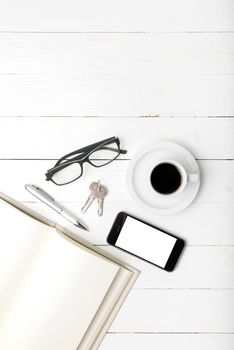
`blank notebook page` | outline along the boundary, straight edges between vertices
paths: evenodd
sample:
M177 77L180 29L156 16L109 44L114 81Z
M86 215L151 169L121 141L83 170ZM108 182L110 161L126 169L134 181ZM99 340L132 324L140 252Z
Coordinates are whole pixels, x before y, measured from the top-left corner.
M32 250L34 256L21 260L25 271L25 275L20 266L20 253L16 259L11 259L11 265L18 264L18 271L22 278L15 279L19 282L15 293L10 293L9 307L0 323L0 349L9 350L48 350L75 350L78 346L117 274L119 269L118 265L94 254L89 250L76 245L56 232L53 228L37 222L14 208L14 215L21 215L20 225L14 225L14 220L1 227L0 240L0 255L4 248L9 251L10 256L11 246L3 237L9 234L14 243L14 236L17 241L19 251ZM5 283L1 280L1 288L9 290L8 285L8 276L5 272ZM18 278L17 270L8 266L9 271L13 271ZM41 226L42 244L38 238L40 231ZM34 221L37 234L33 231L33 223ZM32 243L34 239L38 248ZM27 260L29 265L24 265ZM30 224L30 230L26 227Z
M25 278L31 269L34 260L37 259L50 237L50 231L55 231L47 225L44 225L40 222L28 216L9 204L2 200L0 200L0 331L2 322L8 312L9 308L15 301L19 289Z

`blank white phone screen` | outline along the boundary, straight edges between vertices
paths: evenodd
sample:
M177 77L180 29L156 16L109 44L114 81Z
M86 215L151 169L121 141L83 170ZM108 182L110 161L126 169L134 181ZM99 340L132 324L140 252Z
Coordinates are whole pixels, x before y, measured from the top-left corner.
M128 216L124 224L115 244L118 247L128 251L153 263L163 268L165 267L169 257L177 240L177 239L141 222L132 218Z

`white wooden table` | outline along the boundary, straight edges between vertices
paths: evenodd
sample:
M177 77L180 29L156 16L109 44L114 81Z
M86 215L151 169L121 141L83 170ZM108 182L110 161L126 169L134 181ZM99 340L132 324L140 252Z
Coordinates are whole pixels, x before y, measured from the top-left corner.
M24 183L36 182L78 214L87 196L87 187L91 181L99 179L109 187L103 218L98 218L93 206L83 218L90 227L90 233L78 232L85 238L143 271L111 327L101 346L101 350L129 349L144 350L195 349L234 350L234 218L233 214L234 202L234 102L233 98L234 78L234 21L233 16L234 4L233 0L138 0L61 1L49 0L32 1L26 0L9 0L0 2L0 152L1 190L73 230L71 226L32 198L24 189ZM146 143L155 140L169 140L177 142L188 148L198 160L202 176L201 190L193 204L181 213L167 217L155 216L141 209L131 200L126 187L126 169L135 151ZM125 210L185 239L188 245L174 273L165 272L106 245L106 236L116 214L119 210ZM122 147L128 150L127 154L108 166L98 170L87 166L82 180L61 188L44 181L44 172L54 164L54 160L68 152L85 145L115 135L120 137Z

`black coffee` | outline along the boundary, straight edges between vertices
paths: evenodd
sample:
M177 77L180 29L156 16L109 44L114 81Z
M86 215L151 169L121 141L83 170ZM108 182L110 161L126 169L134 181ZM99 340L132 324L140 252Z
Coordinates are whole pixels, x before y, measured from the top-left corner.
M172 164L168 163L161 163L155 167L151 174L151 178L150 178L153 188L158 192L162 194L170 194L174 192L180 187L181 183L181 175L177 167Z

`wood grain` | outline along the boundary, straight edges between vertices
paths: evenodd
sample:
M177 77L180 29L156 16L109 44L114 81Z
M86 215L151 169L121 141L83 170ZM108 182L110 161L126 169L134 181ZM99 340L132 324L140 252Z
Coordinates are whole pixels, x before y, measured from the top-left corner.
M55 75L2 75L0 81L0 95L1 99L0 116L103 116L107 117L114 116L123 117L127 116L132 117L160 115L166 117L177 116L181 117L196 116L204 117L209 116L233 116L234 112L232 91L234 86L233 76L225 75L155 75L150 68L144 71L131 72L127 71L121 76L113 74L94 77L90 71L86 74L68 76L59 74ZM14 103L11 102L14 95Z
M131 158L135 152L146 144L163 140L169 140L173 142L177 142L192 152L195 157L199 159L234 159L234 142L233 138L234 130L234 119L230 118L205 118L207 119L197 118L186 119L178 118L107 118L52 118L9 118L0 118L0 158L21 158L57 159L69 152L83 146L114 135L120 138L122 148L126 148L128 152L123 158L127 159Z
M233 83L233 33L176 33L172 35L160 33L154 34L115 34L107 33L99 34L69 33L65 34L15 33L0 33L0 45L1 49L0 62L0 116L58 116L137 116L153 115L186 117L191 116L234 116L232 93ZM14 98L14 103L10 103L12 94Z
M130 292L129 296L110 328L110 332L155 332L172 333L176 332L189 333L199 332L206 333L214 332L219 333L234 333L233 319L234 307L234 291L232 290L176 290L139 290L135 289Z
M160 289L181 290L185 289L192 290L217 290L234 289L233 265L234 265L234 246L186 246L182 255L173 273L169 273L137 258L125 253L114 247L101 247L106 251L134 266L142 272L134 286L134 289L151 289L162 290ZM190 244L189 239L186 243Z
M185 75L229 75L234 73L234 68L232 61L234 54L234 48L232 44L234 40L234 33L175 33L171 35L163 33L132 34L112 34L108 33L96 34L68 33L64 34L60 33L47 34L35 33L0 33L0 45L1 49L0 62L0 74L42 74L44 79L46 75L70 75L70 80L74 74L82 80L96 80L120 77L126 81L135 75L142 79L144 74L147 78L148 84L162 75L179 77Z
M113 350L126 349L126 347L129 349L140 350L144 349L151 350L159 349L160 350L171 349L173 346L175 349L186 350L188 349L193 350L201 349L224 350L233 350L234 334L165 334L135 334L108 334L101 345L100 350Z
M234 117L233 90L233 68L234 2L230 0L147 0L143 1L121 0L117 2L108 0L92 1L70 0L57 2L53 0L36 2L8 0L0 3L0 152L1 190L70 229L75 233L140 269L142 273L99 349L168 350L172 348L184 350L233 350L234 333L233 324L233 283L234 244L233 225L234 127L232 118L223 117ZM198 196L191 206L179 214L165 217L153 215L137 206L129 196L126 187L126 171L130 160L141 145L157 140L169 140L180 143L189 149L198 160L202 176L202 185ZM127 211L185 239L187 245L175 271L170 274L138 259L106 245L106 237L116 213L121 210ZM60 188L44 181L44 172L59 157L72 150L113 135L120 136L122 147L128 150L127 155L100 171L89 167L85 167L85 177L71 186ZM33 182L40 185L78 215L86 197L88 183L98 178L110 188L102 218L97 218L95 205L82 217L90 227L90 233L81 232L33 198L24 189L25 182Z
M58 3L54 0L48 1L42 0L36 4L28 0L21 0L20 2L13 0L6 2L2 2L0 9L0 31L33 31L52 32L57 31L61 32L88 31L101 32L105 31L112 32L164 31L168 32L187 31L229 31L234 29L232 17L233 9L233 2L230 0L208 0L204 1L198 0L160 0L156 2L153 0L137 1L129 0L121 0L117 2L105 0L101 0L97 2L89 0L88 1L74 0L62 1Z
M232 59L234 55L233 46L233 33L194 33L190 34L178 33L172 35L164 34L52 34L12 34L0 33L0 45L2 52L0 59L0 96L1 100L0 109L0 116L16 116L20 115L29 116L67 115L72 116L132 116L159 115L166 116L234 116L231 91L233 87L233 70ZM10 103L12 94L14 95L14 104Z

